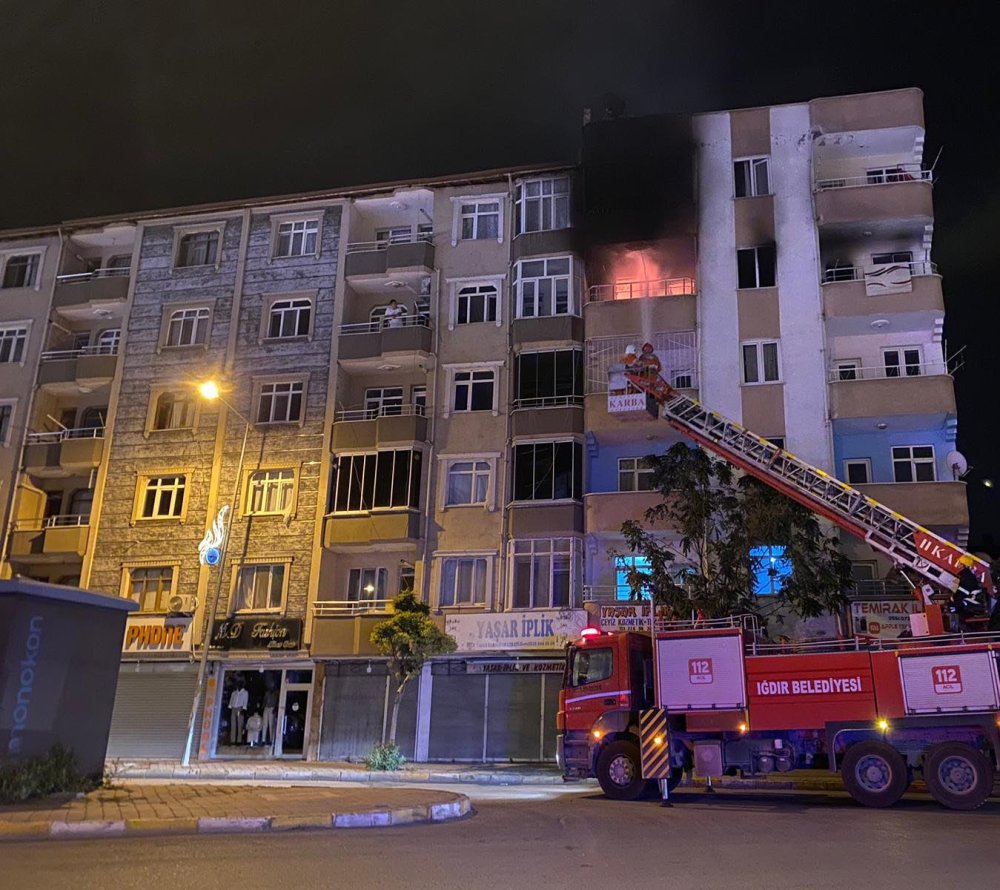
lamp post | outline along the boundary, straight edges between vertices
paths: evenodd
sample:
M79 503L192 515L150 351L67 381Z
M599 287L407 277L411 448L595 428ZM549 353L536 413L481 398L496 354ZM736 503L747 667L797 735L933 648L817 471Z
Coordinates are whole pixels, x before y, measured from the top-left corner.
M185 747L181 762L183 766L189 766L198 711L202 701L207 671L210 637L224 581L225 563L233 521L239 505L242 475L248 437L252 424L246 417L222 397L218 385L213 381L206 381L198 386L199 395L207 401L220 401L230 411L244 422L245 427L235 481L232 501L229 507L229 515L224 530L221 526L225 505L220 510L220 516L216 519L217 530L222 532L220 541L215 542L218 554L216 562L218 570L214 592L207 606L204 627L201 633L198 674L188 723ZM202 562L211 565L212 561L205 555L215 548L209 547L202 551ZM212 531L206 534L206 541Z

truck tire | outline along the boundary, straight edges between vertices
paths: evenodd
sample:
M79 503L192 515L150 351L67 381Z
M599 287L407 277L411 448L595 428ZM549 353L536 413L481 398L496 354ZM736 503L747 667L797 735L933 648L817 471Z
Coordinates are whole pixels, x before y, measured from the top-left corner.
M883 808L892 806L902 797L909 785L910 780L905 760L897 750L885 742L872 740L856 743L847 750L842 762L842 778L849 793L859 803L867 807Z
M924 780L931 795L938 803L947 808L957 810L972 810L982 805L992 793L994 781L994 770L988 758L979 751L967 744L956 742L944 742L932 746L927 753L923 769Z
M634 800L641 796L647 786L641 772L639 749L635 744L627 741L613 741L605 746L598 757L596 768L596 775L600 785L607 797L617 800Z

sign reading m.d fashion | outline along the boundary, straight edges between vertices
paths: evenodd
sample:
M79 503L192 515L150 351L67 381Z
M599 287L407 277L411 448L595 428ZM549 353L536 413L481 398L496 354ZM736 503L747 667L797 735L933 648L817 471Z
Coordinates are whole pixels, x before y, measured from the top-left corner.
M303 623L301 619L275 619L237 618L214 622L210 643L210 648L227 649L243 649L276 651L297 650L301 645Z
M192 618L158 618L128 618L122 648L123 653L157 653L190 652L192 648L191 632Z
M579 637L580 631L587 625L588 617L585 610L564 610L560 611L525 611L483 615L451 615L446 618L446 632L456 639L458 652L497 651L535 649L561 649L569 642Z

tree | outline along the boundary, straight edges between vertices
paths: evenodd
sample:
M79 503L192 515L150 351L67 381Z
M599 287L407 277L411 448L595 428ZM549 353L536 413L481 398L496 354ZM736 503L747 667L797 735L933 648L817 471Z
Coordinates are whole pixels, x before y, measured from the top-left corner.
M791 565L791 573L783 580L772 602L775 608L786 606L805 618L839 610L847 602L843 591L850 578L850 562L841 554L836 532L826 532L814 513L753 477L739 474L731 465L699 449L678 442L663 455L646 458L653 469L653 486L664 498L645 512L645 524L667 526L680 538L669 546L662 535L631 519L621 529L629 550L644 557L646 566L628 571L628 580L634 596L647 591L655 603L664 606L669 616L683 619L696 612L708 618L744 613L760 613L760 601L755 589L759 572L765 568L766 557L750 555L755 548L781 546Z
M412 591L398 593L393 602L394 613L390 618L375 625L370 636L371 641L381 654L388 656L388 668L395 686L388 736L388 745L395 745L398 715L399 709L406 684L420 673L427 659L432 656L453 652L456 648L456 641L437 627L429 616L430 610L426 604L420 602Z

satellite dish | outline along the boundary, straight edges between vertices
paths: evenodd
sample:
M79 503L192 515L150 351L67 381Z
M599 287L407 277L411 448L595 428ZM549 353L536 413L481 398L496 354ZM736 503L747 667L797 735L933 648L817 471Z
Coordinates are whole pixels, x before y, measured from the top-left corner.
M947 454L946 460L948 467L952 470L955 480L961 479L968 473L970 468L966 459L962 453L954 449Z

